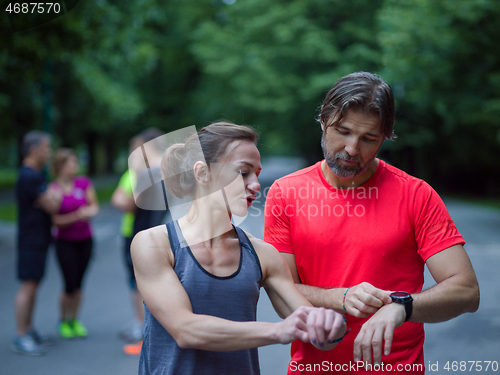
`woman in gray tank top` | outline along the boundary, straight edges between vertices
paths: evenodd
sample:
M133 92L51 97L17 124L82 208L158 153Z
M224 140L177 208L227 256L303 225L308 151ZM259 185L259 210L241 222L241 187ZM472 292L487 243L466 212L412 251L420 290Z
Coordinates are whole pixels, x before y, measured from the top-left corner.
M166 190L177 198L191 199L192 203L186 215L170 223L140 232L134 238L131 249L138 287L145 301L145 316L144 337L139 366L139 374L206 375L247 375L260 374L256 347L278 343L287 344L297 339L310 343L320 350L331 350L347 331L342 315L324 308L314 308L297 290L284 260L274 247L246 233L230 223L232 215L245 216L259 191L260 155L256 146L257 134L249 127L220 122L209 125L182 143L169 147L162 160L161 168ZM256 310L260 286L265 288L277 312L284 320L278 323L256 322Z

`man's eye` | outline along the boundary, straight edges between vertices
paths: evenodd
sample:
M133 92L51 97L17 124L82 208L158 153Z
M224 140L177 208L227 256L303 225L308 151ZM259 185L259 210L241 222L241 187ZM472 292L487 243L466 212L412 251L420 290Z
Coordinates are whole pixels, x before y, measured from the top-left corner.
M339 129L337 129L337 132L342 135L348 135L349 133L345 131L343 131Z

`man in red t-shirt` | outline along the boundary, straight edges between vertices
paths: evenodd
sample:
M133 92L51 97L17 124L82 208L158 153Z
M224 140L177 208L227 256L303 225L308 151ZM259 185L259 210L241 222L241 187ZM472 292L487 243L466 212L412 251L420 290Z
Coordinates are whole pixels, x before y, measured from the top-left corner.
M325 160L276 181L269 191L266 202L264 239L280 251L288 263L298 288L313 305L334 309L345 314L351 331L335 350L328 352L318 351L311 345L299 342L293 342L288 374L316 374L332 372L373 373L402 372L424 374L423 344L424 340L423 323L445 321L464 313L476 311L479 303L479 287L469 259L463 247L465 242L455 226L438 194L426 183L376 158L383 141L392 138L395 114L393 93L389 85L376 75L360 71L340 79L328 93L321 107L320 121L323 132L322 144ZM423 292L425 263L437 284Z

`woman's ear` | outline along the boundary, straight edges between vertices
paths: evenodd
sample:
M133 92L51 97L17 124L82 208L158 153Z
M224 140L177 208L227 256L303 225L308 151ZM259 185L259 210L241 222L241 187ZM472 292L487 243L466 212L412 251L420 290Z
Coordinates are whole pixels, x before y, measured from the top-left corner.
M208 168L207 164L201 161L197 161L199 162L196 162L193 168L195 178L198 184L202 186L206 186L209 184L210 178L210 172Z

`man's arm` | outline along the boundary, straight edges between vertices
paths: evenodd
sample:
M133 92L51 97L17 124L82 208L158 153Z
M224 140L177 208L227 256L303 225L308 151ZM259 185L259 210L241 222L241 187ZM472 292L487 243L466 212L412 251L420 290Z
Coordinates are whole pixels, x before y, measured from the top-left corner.
M302 306L312 307L311 303L301 294L294 283L289 269L283 258L273 246L266 243L249 235L260 260L263 274L263 285L272 303L274 308L280 317L285 318ZM332 341L340 338L345 334L346 326L342 315L330 309L326 309L322 308L309 310L308 317L308 326L311 343L321 350L332 350L337 344Z
M464 313L476 311L479 305L479 289L476 277L469 259L462 245L455 245L432 256L426 262L430 272L437 284L433 287L420 293L412 294L413 300L413 311L410 321L424 323L429 323L445 321ZM384 354L390 354L394 329L402 325L406 317L405 309L402 305L394 303L383 307L364 324L354 343L354 361L360 360L362 356L364 361L370 362L372 349L374 363L381 363L382 344L384 340Z
M49 214L52 215L57 213L59 209L61 202L62 197L60 193L54 190L49 188L38 196L38 197L35 201L35 206L40 208Z
M278 343L288 344L298 338L308 343L309 337L307 330L308 308L302 307L298 309L284 321L277 323L251 322L236 322L207 315L193 313L189 297L184 289L172 267L173 259L164 225L137 233L133 240L131 250L138 287L148 308L155 317L172 336L180 347L216 351L234 351Z
M430 257L426 263L430 272L437 284L431 288L418 294L413 295L414 300L411 321L430 323L445 321L453 318L467 312L474 312L479 308L480 295L478 283L472 265L468 256L462 245L455 245Z
M289 253L281 253L289 267L294 281L298 289L307 299L313 306L329 308L341 313L347 312L348 314L358 318L365 318L374 313L381 307L392 302L390 295L390 291L379 289L370 284L365 282L351 287L334 287L327 289L302 284L298 273L294 255ZM345 307L345 312L342 304L344 303ZM345 298L344 302L344 293L346 293Z

